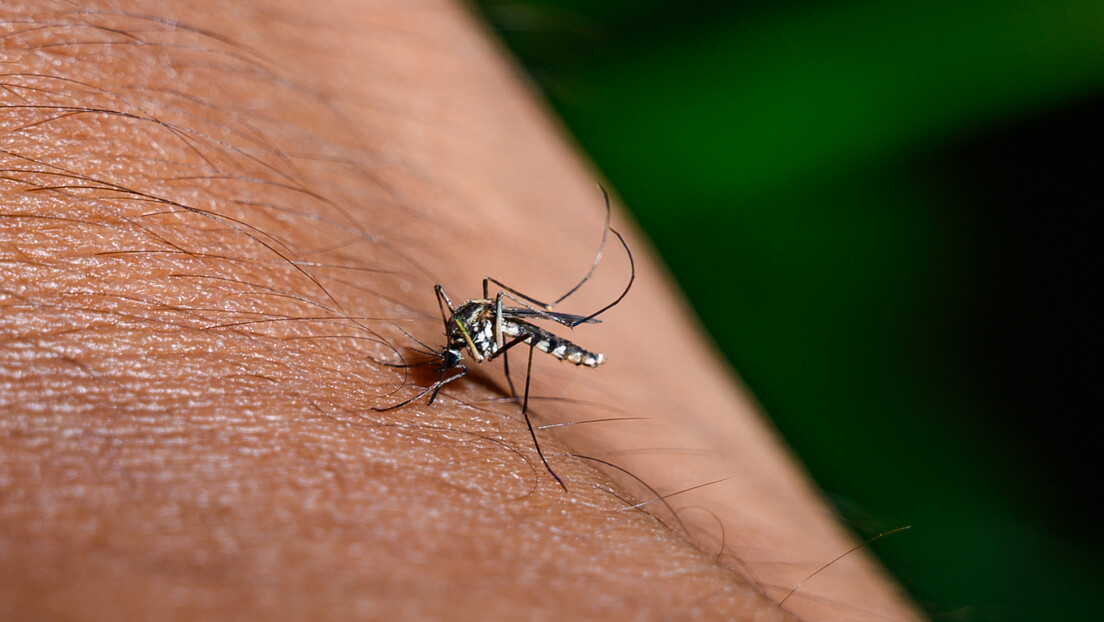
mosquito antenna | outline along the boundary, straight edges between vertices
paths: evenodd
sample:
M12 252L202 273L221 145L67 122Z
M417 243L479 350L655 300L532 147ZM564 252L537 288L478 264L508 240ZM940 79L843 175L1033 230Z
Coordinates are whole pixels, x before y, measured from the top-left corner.
M580 282L559 298L546 306L550 308L558 304L569 297L591 278L602 258L610 229L611 209L609 197L607 192L601 184L597 184L603 196L606 209L605 226L601 242L593 263L590 269Z
M861 543L854 546L831 560L806 577L795 586L779 601L779 605L784 604L788 598L798 591L802 586L818 574L844 557L855 551L887 536L910 529L912 525L905 525L879 534Z

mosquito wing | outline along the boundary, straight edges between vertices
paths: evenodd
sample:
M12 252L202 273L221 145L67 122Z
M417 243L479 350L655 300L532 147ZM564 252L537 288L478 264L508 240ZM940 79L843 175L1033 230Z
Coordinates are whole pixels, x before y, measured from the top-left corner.
M577 315L532 309L521 307L506 307L502 309L504 317L512 319L533 319L554 321L567 326L573 326L582 323L600 323L601 320L594 318L586 319L586 316Z

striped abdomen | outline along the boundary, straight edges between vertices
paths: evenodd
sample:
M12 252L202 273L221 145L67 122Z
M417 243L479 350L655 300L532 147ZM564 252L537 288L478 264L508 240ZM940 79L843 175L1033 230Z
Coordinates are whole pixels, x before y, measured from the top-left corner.
M539 350L562 360L578 365L593 367L603 364L606 360L604 354L587 351L568 340L551 333L537 326L519 320L508 320L503 323L503 333L509 336L514 337L529 335L525 342Z

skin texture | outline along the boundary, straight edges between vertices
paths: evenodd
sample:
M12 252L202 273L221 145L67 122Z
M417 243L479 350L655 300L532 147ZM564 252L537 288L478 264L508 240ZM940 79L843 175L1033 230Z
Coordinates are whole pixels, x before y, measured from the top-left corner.
M545 456L568 487L566 494L544 470L497 362L477 365L430 406L424 400L390 412L372 411L408 398L438 377L432 369L401 370L378 363L421 360L419 340L439 348L444 338L432 286L441 282L456 303L477 296L487 274L540 299L557 298L586 274L602 235L603 204L595 179L501 53L463 7L445 1L338 1L309 12L298 2L125 2L78 10L68 3L4 6L0 18L0 401L0 619L497 618L843 620L916 619L914 610L861 551L822 570L779 606L791 588L853 545L739 385L703 340L641 238L615 208L613 221L632 247L638 276L630 295L598 324L555 330L611 361L593 371L535 355L532 418L539 433ZM586 314L616 298L630 275L625 253L612 241L594 278L556 310ZM515 383L522 387L527 348L512 350Z

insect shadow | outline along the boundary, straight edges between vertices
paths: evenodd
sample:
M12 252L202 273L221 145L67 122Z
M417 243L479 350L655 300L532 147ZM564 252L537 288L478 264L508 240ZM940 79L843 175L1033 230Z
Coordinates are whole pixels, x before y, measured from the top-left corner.
M622 235L610 227L611 208L608 193L599 185L605 202L606 214L603 237L591 268L580 282L552 302L543 302L488 276L483 279L483 298L468 300L458 306L454 305L441 284L434 286L444 326L446 344L437 350L417 340L431 360L410 364L384 364L391 367L404 368L437 364L440 378L411 398L390 406L373 410L383 412L401 408L429 394L428 404L432 404L444 386L464 376L469 371L464 361L464 352L477 364L502 357L505 374L512 399L518 397L509 369L508 350L522 343L529 345L522 406L522 414L542 463L560 486L566 491L566 486L549 464L542 451L529 415L530 382L534 349L576 365L595 368L607 360L603 354L590 351L533 323L537 321L551 321L570 328L589 323L600 323L597 317L620 303L628 293L635 279L635 265L630 248ZM625 288L614 301L587 316L553 312L554 307L572 295L592 277L602 258L610 231L616 236L625 250L630 263L630 278ZM490 293L492 284L499 289L492 299Z

